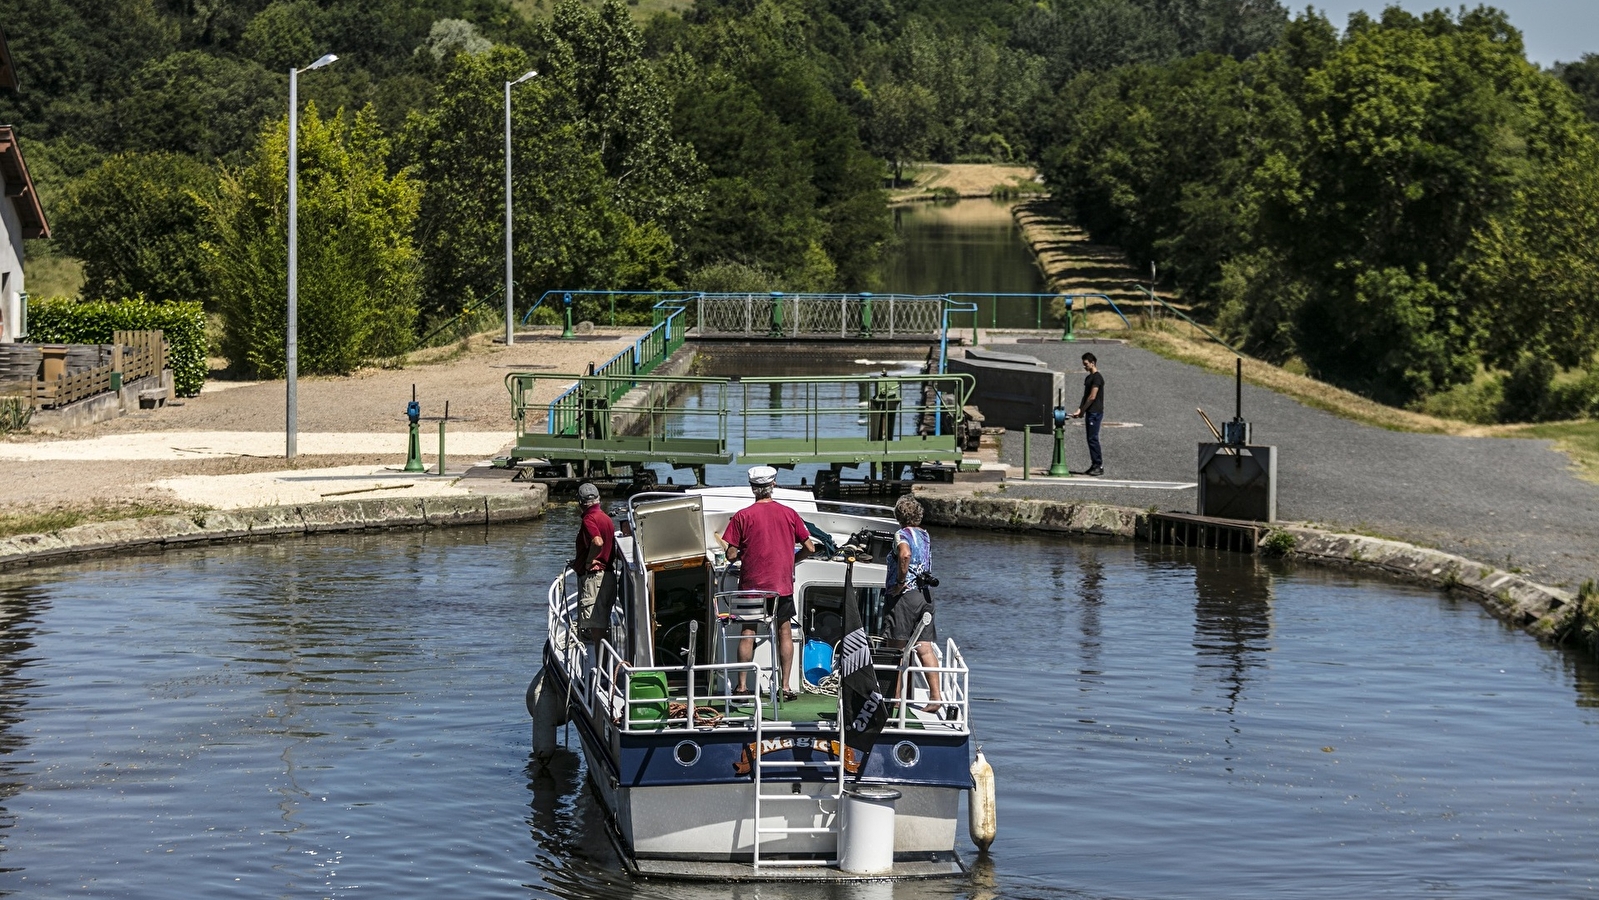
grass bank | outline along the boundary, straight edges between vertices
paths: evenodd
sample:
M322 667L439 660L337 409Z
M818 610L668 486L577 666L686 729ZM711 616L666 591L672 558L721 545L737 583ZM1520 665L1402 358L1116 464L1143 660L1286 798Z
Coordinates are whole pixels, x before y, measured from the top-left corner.
M10 510L0 510L0 538L29 534L49 534L82 525L186 512L191 510L179 504L165 505L127 502L123 503L78 504L64 503L41 509L37 508Z
M1097 244L1058 207L1044 198L1018 203L1014 213L1053 291L1110 295L1131 318L1134 327L1127 331L1102 303L1089 302L1086 330L1099 330L1171 359L1227 376L1233 375L1237 355L1156 307L1131 284L1145 276L1130 267L1119 249ZM1589 421L1526 425L1484 425L1424 412L1393 407L1275 365L1245 357L1242 376L1250 383L1290 397L1306 405L1357 422L1389 430L1477 437L1549 438L1572 461L1578 475L1585 480L1599 484L1599 422ZM1434 404L1435 409L1448 409L1447 404Z
M890 204L935 200L993 197L1017 197L1039 193L1044 189L1035 181L1036 171L1026 166L991 163L971 163L967 164L921 164L907 167L905 174L911 184L889 191Z
M1589 482L1599 483L1599 421L1586 421L1506 427L1500 431L1509 436L1541 438L1554 440L1556 448L1571 458L1580 477Z

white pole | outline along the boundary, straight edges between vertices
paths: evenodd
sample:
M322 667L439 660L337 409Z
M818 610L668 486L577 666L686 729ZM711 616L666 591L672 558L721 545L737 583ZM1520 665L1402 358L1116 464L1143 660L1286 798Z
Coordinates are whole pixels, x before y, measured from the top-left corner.
M536 76L536 70L531 70L515 80L505 82L505 133L504 138L505 192L505 342L508 347L514 343L513 269L513 209L512 186L512 125L511 88Z
M288 270L286 351L286 459L293 460L297 455L297 153L298 129L297 76L301 70L290 67L289 73ZM335 54L327 54L303 69L308 71L323 67L339 59Z
M293 460L297 455L297 118L297 69L290 67L289 75L288 226L288 280L286 350L286 459Z
M505 160L505 328L505 342L508 347L514 343L513 271L513 236L511 136L511 92L512 82L508 81L505 84Z

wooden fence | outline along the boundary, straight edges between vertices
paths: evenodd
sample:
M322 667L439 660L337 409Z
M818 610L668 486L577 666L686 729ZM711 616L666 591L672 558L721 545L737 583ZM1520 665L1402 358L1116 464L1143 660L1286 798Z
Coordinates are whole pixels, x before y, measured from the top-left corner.
M110 344L92 345L48 345L18 344L0 345L0 392L24 399L31 408L57 408L113 389L113 373L120 373L120 382L125 383L160 373L167 365L167 348L163 333L158 331L116 331Z

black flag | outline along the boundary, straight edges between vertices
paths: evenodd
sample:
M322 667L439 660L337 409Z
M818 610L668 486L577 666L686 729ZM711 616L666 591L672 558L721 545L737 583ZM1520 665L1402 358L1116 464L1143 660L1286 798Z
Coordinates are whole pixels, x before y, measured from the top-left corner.
M853 556L847 562L843 606L845 634L839 645L838 667L841 683L843 720L840 724L846 746L862 754L868 752L886 722L888 702L881 693L879 683L872 666L872 654L867 632L861 618L853 584Z

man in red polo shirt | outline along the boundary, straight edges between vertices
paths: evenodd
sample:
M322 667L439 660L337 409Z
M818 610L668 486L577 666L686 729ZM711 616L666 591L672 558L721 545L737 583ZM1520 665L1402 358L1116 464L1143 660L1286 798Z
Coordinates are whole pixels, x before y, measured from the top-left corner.
M794 593L795 545L803 544L807 552L815 552L816 546L805 523L798 514L773 499L777 470L768 466L758 466L749 470L749 481L756 502L732 515L725 532L717 536L725 548L728 561L741 560L739 590L772 592L777 595L772 622L773 639L777 641L780 671L777 676L785 699L793 699L796 694L788 689L790 669L794 655L791 622L796 612ZM742 632L749 636L739 642L739 662L749 662L753 656L755 626L746 624ZM744 672L740 671L737 693L745 693Z
M577 495L583 512L576 544L576 556L571 564L579 579L579 626L588 641L597 642L603 638L610 621L610 612L615 594L615 578L611 565L615 541L615 524L602 507L598 490L592 483L579 484Z

